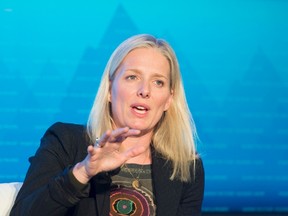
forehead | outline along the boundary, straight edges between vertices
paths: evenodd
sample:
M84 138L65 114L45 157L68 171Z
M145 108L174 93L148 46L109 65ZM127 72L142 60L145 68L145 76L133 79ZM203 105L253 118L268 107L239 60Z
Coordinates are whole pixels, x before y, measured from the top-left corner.
M156 57L161 58L166 58L163 54L159 48L155 47L139 47L132 50L125 56L123 60L125 60L127 58L143 56L143 55L148 56Z
M148 68L150 67L152 70L153 66L155 69L168 70L168 73L170 69L170 65L168 60L160 50L160 49L152 47L146 48L137 48L129 52L124 58L119 67L123 66L144 67L144 66Z

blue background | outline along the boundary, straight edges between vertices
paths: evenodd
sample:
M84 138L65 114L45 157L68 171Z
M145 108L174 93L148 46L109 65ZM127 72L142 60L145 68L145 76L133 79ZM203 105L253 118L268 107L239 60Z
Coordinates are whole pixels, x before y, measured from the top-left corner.
M0 182L22 181L28 167L28 157L35 153L42 135L51 124L57 121L85 123L95 95L103 69L111 53L121 41L134 34L149 33L167 39L174 48L179 58L189 105L195 120L200 139L198 148L203 158L206 172L206 187L203 211L288 212L288 30L288 1L272 0L233 0L157 1L147 0L143 2L128 0L116 0L99 3L91 0L81 1L72 1L0 0Z

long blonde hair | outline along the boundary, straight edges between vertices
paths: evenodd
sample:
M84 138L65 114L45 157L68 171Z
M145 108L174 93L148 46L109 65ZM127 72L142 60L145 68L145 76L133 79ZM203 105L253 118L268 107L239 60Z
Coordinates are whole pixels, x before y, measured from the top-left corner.
M88 119L87 128L88 135L92 142L95 142L96 138L99 137L108 130L112 129L113 119L112 121L110 106L108 98L110 85L110 80L113 80L115 73L120 64L128 53L137 48L148 47L156 48L168 59L170 66L170 88L173 93L173 100L168 110L164 113L162 117L155 127L152 139L152 143L155 150L164 156L167 160L171 160L173 165L173 171L170 179L179 179L185 182L189 181L191 177L190 168L197 157L195 144L196 136L196 131L194 123L187 103L177 58L171 46L164 39L158 39L151 35L145 34L141 34L130 37L119 45L112 54L105 68L95 100Z

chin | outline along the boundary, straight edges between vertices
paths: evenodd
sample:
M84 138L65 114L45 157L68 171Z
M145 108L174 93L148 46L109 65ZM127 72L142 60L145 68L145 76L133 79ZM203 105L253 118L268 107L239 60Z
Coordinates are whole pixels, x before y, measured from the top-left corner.
M128 127L132 129L143 130L147 129L148 128L142 125L144 124L137 124L133 123L131 124L127 124Z
M147 129L147 128L142 126L136 125L130 125L132 126L128 128L140 130L141 131Z
M135 125L132 127L130 128L136 129L141 131L141 134L145 134L148 133L154 129L149 127L146 126L146 127L142 125L141 126L137 125Z
M152 128L151 127L151 123L150 125L148 121L148 124L147 121L136 121L132 122L127 122L127 126L132 129L136 129L144 132L145 131L150 131L154 129Z

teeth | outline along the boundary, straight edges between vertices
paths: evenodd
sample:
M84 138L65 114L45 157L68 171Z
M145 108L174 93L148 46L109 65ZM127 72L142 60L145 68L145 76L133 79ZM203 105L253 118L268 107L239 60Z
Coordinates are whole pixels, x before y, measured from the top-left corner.
M146 108L142 106L134 106L135 111L139 113L144 114L148 111L147 108Z
M147 110L143 107L138 106L137 108L136 106L137 109L142 110Z

